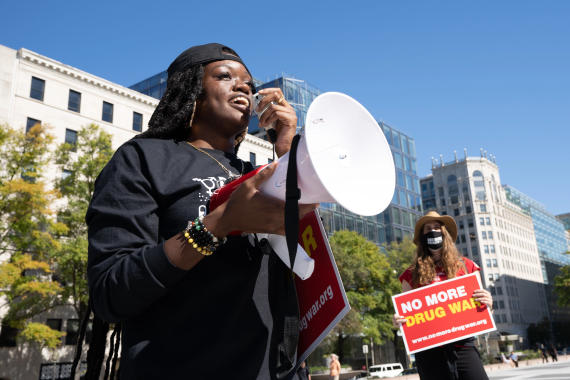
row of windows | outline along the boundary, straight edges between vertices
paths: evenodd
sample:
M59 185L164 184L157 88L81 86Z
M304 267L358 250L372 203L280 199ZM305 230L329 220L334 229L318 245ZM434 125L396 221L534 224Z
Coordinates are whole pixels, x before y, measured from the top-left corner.
M397 131L382 123L383 130L387 140L389 144L399 150L401 150L405 153L411 155L412 157L416 157L415 147L415 143L413 139L401 134Z
M330 234L340 230L346 229L351 231L355 231L361 235L365 236L369 240L380 245L387 241L391 241L391 236L390 229L385 230L384 225L376 223L370 220L366 220L353 215L345 214L335 211L321 209L320 212L326 232ZM376 215L377 223L381 223L385 221L382 214Z
M392 203L406 207L417 211L422 213L422 205L420 197L413 194L408 193L405 191L396 188L393 196Z
M406 156L404 156L400 153L398 152L394 152L394 158L395 166L400 169L404 169L409 172L413 173L414 175L418 175L417 169L417 165L416 160L410 158Z
M43 102L45 90L45 81L36 77L32 77L32 81L30 93L30 97ZM70 89L69 91L68 106L68 110L78 113L80 113L81 107L81 93ZM113 123L114 109L114 105L108 102L103 101L102 108L102 121ZM133 118L132 129L138 132L142 132L143 119L143 115L133 111Z
M421 216L411 212L405 210L401 210L395 207L392 207L393 223L399 224L407 227L414 228L418 220Z
M77 141L77 131L66 129L65 138L65 143L69 144L73 147L71 151L76 151L75 148ZM28 133L31 128L37 124L41 124L41 121L36 119L30 118L28 116L26 126L26 133Z
M492 231L483 231L481 232L482 234L482 238L485 239L493 239L493 235Z
M255 166L257 165L256 160L256 154L252 152L250 152L250 161L253 166ZM268 158L268 164L270 164L274 161L270 158Z
M407 189L411 191L415 191L417 193L421 192L420 191L419 181L418 178L413 178L411 175L405 174L402 171L398 170L396 171L397 175L397 183L398 185Z

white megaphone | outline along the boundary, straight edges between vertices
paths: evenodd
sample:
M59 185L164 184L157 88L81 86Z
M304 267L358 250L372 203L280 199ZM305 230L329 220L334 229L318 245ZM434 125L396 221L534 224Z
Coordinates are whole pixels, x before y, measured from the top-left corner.
M330 91L319 96L312 102L307 113L305 126L297 150L297 162L298 184L301 191L300 204L323 203L336 203L356 214L366 216L376 215L385 210L392 200L395 186L395 170L391 150L382 130L369 112L357 101L346 95ZM278 159L278 165L273 175L261 185L259 192L285 201L286 183L286 175L289 157L288 153ZM293 270L303 280L309 278L314 270L314 262L299 244ZM290 267L290 263L285 236L257 234L259 239L267 238L273 249L283 262ZM239 184L235 181L226 185L235 189ZM216 197L214 193L210 202Z

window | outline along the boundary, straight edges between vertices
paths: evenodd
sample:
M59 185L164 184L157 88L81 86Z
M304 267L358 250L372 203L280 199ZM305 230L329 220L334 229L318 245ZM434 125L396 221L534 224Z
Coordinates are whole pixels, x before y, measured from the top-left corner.
M68 177L72 174L71 171L67 170L63 170L62 175L62 179L66 179Z
M409 146L410 154L412 157L416 157L415 147L415 143L413 139L411 138L409 138ZM415 172L414 174L416 174Z
M454 209L454 216L456 216L456 217L460 215L460 210L458 209Z
M493 239L493 236L492 231L488 231L488 237L489 239Z
M399 186L404 187L405 187L405 183L404 176L403 172L397 170L397 182Z
M401 205L405 207L409 207L407 203L407 199L406 194L403 190L399 190L400 204Z
M403 169L402 161L402 157L400 153L396 152L394 154L395 160L395 164L397 168Z
M408 211L402 210L402 224L407 227L412 227L410 223L410 219Z
M480 211L482 212L486 212L486 206L485 204L481 204L480 207Z
M486 266L489 268L491 268L491 261L492 260L488 259L486 261Z
M486 218L486 223L487 225L491 225L491 222L489 217Z
M393 219L394 223L401 224L400 210L397 208L392 208L393 214Z
M468 224L469 229L470 228L474 227L473 219L469 219L467 220Z
M468 214L472 213L472 209L471 206L466 206L466 213Z
M79 335L79 320L77 319L68 319L67 322L67 328L66 330L67 334L65 338L65 344L68 345L76 345Z
M480 200L485 200L485 194L484 179L482 174L480 171L476 171L473 173L474 185L477 199Z
M66 144L70 144L72 147L71 151L76 152L77 136L77 132L66 128L65 141Z
M464 229L464 222L462 221L458 221L458 225L460 230Z
M406 175L406 187L407 189L412 191L414 190L413 186L412 177L410 175Z
M496 282L500 281L500 275L497 273L494 274L495 278L495 281L498 281Z
M69 93L68 106L68 110L73 111L78 113L80 112L81 98L81 93L72 90L71 89Z
M111 123L113 122L113 111L114 105L110 103L104 102L103 101L103 105L102 120Z
M494 315L495 324L496 323L500 323L501 321L500 315ZM495 303L495 302L496 301L492 302ZM494 307L495 309L497 308L495 307Z
M33 77L32 78L31 89L30 93L30 97L37 100L41 101L45 100L44 99L45 81L44 80Z
M484 218L480 218L480 225L484 226L485 225L484 220Z
M502 323L506 323L507 321L506 315L505 314L501 314L501 317Z
M46 325L53 330L60 331L61 331L62 327L62 319L47 319Z
M498 264L496 259L492 259L493 268L494 267L498 267Z
M250 161L253 166L257 165L256 164L256 154L252 152L250 152Z
M441 215L447 215L447 211L443 211Z
M488 275L488 280L491 282L493 282L493 275L494 274L490 273Z
M273 159L269 158L268 159L268 164L271 164L273 161Z
M400 135L398 131L392 130L393 139L394 147L400 150L401 148L400 139Z
M478 254L478 247L476 246L472 246L472 254L475 256L479 255Z
M406 171L410 172L412 171L411 166L411 165L409 157L405 156L403 156L404 162L404 166Z
M497 295L503 295L502 289L501 287L497 287Z
M142 129L143 115L139 113L135 112L133 112L133 130L138 132L142 132Z
M489 292L490 290L491 295L496 295L496 292L495 287L490 287Z
M490 245L491 254L492 253L496 253L495 249L495 245Z
M398 228L395 228L395 238L398 243L401 243L402 241L402 230Z
M408 144L408 140L406 136L402 135L401 134L402 140L402 150L407 154L409 154Z
M468 255L468 253L467 248L463 248L462 251L464 257L467 257Z
M16 347L17 340L17 336L19 332L19 330L10 326L5 322L1 325L0 336L0 347Z
M415 175L417 175L417 165L416 160L412 159L411 161L412 173Z
M489 249L488 245L484 245L484 253L489 253ZM490 264L488 264L488 267L490 267ZM488 260L487 260L488 262L490 261Z
M41 124L41 121L39 120L33 119L28 117L27 119L26 130L26 135L30 130L31 128L37 124Z
M466 242L466 238L464 234L462 234L460 235L461 239L461 243L465 243Z
M469 233L470 239L470 241L476 241L476 234L472 232Z
M482 237L483 239L487 239L487 236L486 231L482 231Z
M391 136L390 129L389 127L383 124L383 129L385 136L387 140L390 145L393 145L392 142Z
M502 301L501 299L499 302L499 309L503 309L505 308L504 303L503 299Z

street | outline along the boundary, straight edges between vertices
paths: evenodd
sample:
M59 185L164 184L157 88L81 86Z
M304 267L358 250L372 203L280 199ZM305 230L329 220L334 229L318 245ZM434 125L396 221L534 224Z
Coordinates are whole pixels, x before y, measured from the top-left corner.
M489 379L492 380L500 380L507 379L511 380L528 379L539 379L543 380L554 379L558 380L565 379L570 379L570 361L558 362L532 366L533 367L522 368L518 368L488 373Z

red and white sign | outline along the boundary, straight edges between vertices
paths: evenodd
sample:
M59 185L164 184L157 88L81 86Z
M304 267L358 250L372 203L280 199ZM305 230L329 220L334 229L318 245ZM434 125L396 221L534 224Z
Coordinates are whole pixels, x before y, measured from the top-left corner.
M315 268L313 274L305 281L296 276L295 281L300 312L300 331L297 352L297 363L302 363L307 357L311 353L350 310L350 306L346 296L338 270L323 227L317 210L307 214L299 223L299 243L315 262Z
M470 274L423 287L392 297L396 314L406 317L407 321L401 328L407 353L411 354L465 338L496 330L495 324L490 311L485 305L474 300L473 295L474 291L482 288L480 280L476 273Z

